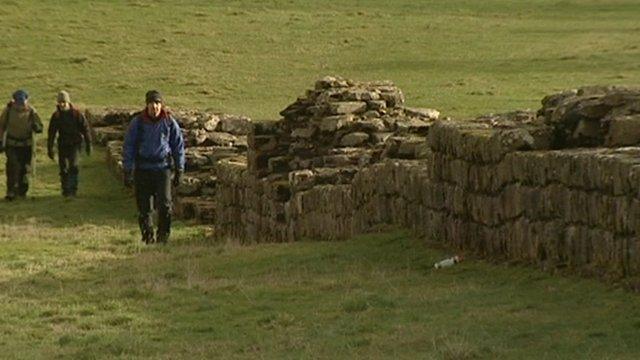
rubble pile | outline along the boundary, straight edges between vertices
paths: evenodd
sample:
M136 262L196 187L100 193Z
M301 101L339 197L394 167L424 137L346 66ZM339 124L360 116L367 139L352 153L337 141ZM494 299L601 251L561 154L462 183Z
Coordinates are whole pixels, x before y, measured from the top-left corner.
M326 167L362 166L379 161L382 156L389 157L415 158L420 156L419 146L425 144L425 138L431 123L439 117L439 112L433 109L413 108L404 107L404 94L390 81L361 83L336 77L325 77L315 83L315 88L306 91L305 96L299 98L280 113L284 118L274 124L256 129L253 148L248 152L250 170L259 177L274 173L279 173L304 169L314 169Z
M291 241L302 238L342 239L353 235L352 217L351 182L360 169L386 158L399 158L414 159L423 157L428 149L426 138L430 126L439 116L438 110L404 107L404 94L390 81L360 83L336 77L326 77L316 82L315 86L281 112L282 119L275 122L256 123L248 141L245 195L247 193L246 223L241 224L246 230L242 239L264 241ZM238 211L225 202L219 202L217 219L233 219L228 213ZM225 224L217 228L217 235L238 237L239 231L230 230L234 225ZM238 190L236 184L222 182L219 187L221 193L235 194Z
M578 147L593 147L597 146L612 147L635 145L640 144L640 88L635 88L615 86L590 86L550 95L542 100L542 107L537 113L549 125L554 128L554 135L552 141L552 145L555 149Z

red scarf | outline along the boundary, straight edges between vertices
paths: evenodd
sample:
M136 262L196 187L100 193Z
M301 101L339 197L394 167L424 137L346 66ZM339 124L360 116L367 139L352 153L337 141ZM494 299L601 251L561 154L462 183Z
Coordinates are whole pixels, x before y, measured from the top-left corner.
M168 118L169 114L169 112L165 110L164 106L160 112L160 114L156 117L152 117L152 116L148 114L148 109L146 108L143 110L142 115L142 120L148 122L155 123L161 120L162 119Z

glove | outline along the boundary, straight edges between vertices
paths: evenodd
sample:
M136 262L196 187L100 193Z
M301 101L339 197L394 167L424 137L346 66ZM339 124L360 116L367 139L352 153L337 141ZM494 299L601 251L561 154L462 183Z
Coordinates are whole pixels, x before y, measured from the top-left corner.
M48 157L52 160L54 160L55 155L54 150L49 148L47 152Z
M129 188L133 187L134 183L134 176L133 171L125 171L124 174L124 186L128 188Z
M175 171L172 183L174 187L176 187L180 185L181 179L183 175L183 171L181 170Z
M87 143L85 147L86 155L89 156L91 155L92 149L91 144L89 143Z

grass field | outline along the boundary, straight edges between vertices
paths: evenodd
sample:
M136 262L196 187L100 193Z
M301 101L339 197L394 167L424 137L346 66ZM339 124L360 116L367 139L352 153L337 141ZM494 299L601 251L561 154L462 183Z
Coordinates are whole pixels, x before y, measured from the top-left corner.
M82 161L80 197L70 200L60 197L56 165L42 155L43 138L30 200L0 204L0 359L57 358L89 359L100 358L278 358L591 359L636 359L640 353L640 297L594 280L549 275L530 268L490 264L471 259L455 267L434 272L432 263L450 254L444 249L431 248L401 231L359 237L345 242L315 242L243 246L212 241L208 228L177 222L171 243L165 247L140 245L132 199L107 172L101 149ZM640 84L640 6L636 1L538 0L527 3L513 0L386 1L376 0L314 1L88 1L70 0L45 2L5 0L0 9L0 99L20 87L30 91L33 103L46 119L53 109L55 94L61 88L69 89L75 101L85 106L140 105L147 88L163 90L170 106L187 106L248 115L256 119L270 119L323 75L335 74L359 80L391 79L405 91L408 105L434 107L446 115L458 117L537 106L544 94L584 84Z

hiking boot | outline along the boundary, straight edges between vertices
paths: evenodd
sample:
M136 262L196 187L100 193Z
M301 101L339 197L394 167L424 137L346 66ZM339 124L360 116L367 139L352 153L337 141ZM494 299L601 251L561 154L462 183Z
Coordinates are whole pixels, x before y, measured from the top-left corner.
M15 198L15 196L13 195L6 195L4 199L7 201L13 201Z
M142 235L142 242L144 242L146 244L151 244L155 242L154 234L153 231L144 231Z
M165 244L168 242L169 234L167 233L158 233L157 240L158 243L161 244Z

